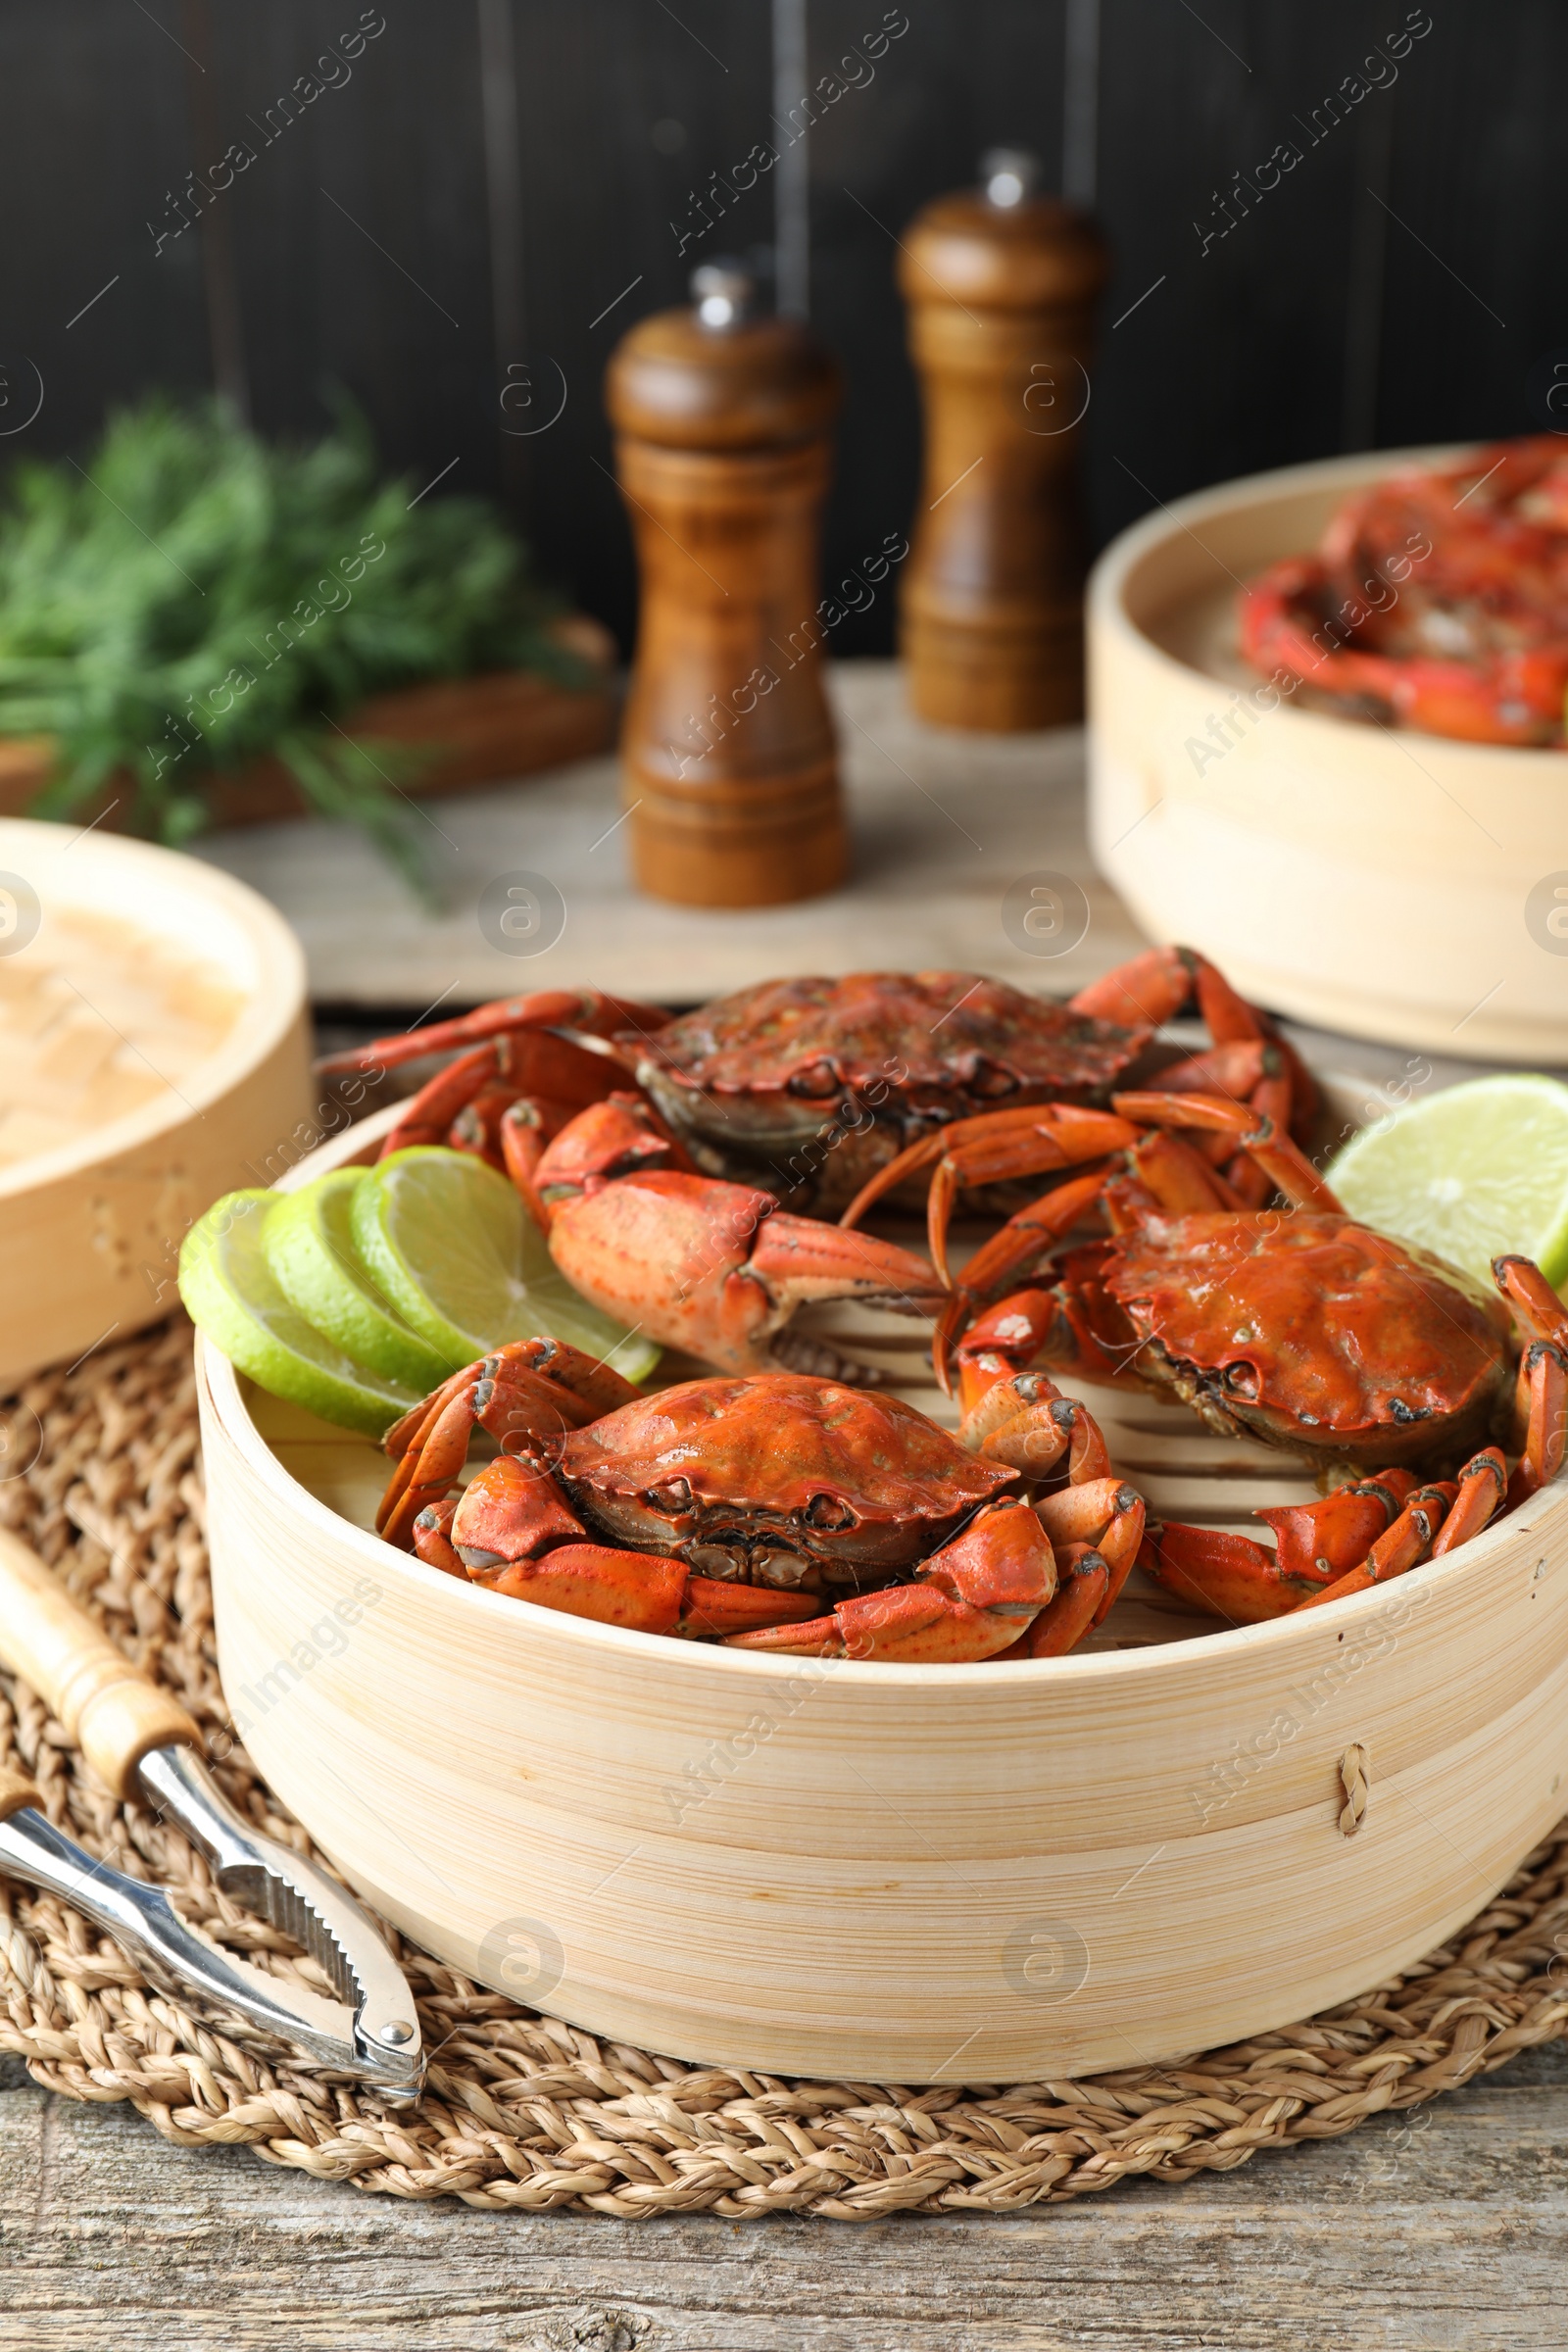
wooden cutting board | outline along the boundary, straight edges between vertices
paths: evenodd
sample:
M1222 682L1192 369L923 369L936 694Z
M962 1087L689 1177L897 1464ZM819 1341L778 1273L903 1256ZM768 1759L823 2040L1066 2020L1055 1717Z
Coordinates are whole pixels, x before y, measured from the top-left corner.
M373 759L375 744L435 746L429 766L407 790L420 797L431 797L529 774L602 752L611 743L615 711L613 673L617 651L608 630L587 615L573 614L554 625L553 633L563 647L592 666L595 681L582 690L566 689L531 671L508 670L462 679L433 680L371 698L344 717L343 732L363 743ZM288 769L270 756L210 782L214 821L220 826L268 821L308 813L308 806ZM53 745L47 736L0 740L0 814L25 814L52 772ZM122 829L122 805L106 818L111 829ZM117 795L111 785L99 806L111 805Z

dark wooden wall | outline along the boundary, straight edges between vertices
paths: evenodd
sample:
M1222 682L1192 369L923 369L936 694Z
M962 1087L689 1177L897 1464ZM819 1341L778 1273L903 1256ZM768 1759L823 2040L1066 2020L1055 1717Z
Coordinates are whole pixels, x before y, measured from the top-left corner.
M265 113L361 15L357 0L8 0L0 15L0 357L7 368L0 456L82 449L109 404L156 383L190 392L212 384L208 309L196 231L153 245L192 166L205 175L229 139L249 139L257 158L224 196L253 416L266 430L304 434L321 425L325 388L346 385L371 415L389 462L446 489L504 491L553 575L627 637L634 609L628 542L611 480L599 378L613 338L644 312L679 300L693 261L771 241L773 183L767 176L681 259L671 224L691 220L688 196L770 135L772 46L767 0L514 0L522 262L512 325L496 331L475 0L382 0L386 29L269 145ZM1116 254L1089 419L1090 495L1101 539L1159 500L1220 477L1346 448L1528 430L1530 367L1568 339L1560 240L1568 161L1568 11L1560 1L1376 0L1102 0L1099 204ZM849 389L829 535L830 564L852 563L909 515L918 420L893 283L894 236L924 198L968 178L983 144L1032 144L1054 178L1061 163L1063 0L902 0L909 28L809 133L812 318L844 360ZM884 0L808 0L812 78L884 20ZM1408 17L1432 28L1312 142L1312 115ZM1217 197L1290 140L1302 160L1203 252L1196 223L1223 227ZM887 601L839 632L847 653L887 649ZM529 368L533 409L500 408L508 364ZM504 442L500 427L548 418L564 379L565 409L551 429ZM192 124L192 83L219 133L213 154Z

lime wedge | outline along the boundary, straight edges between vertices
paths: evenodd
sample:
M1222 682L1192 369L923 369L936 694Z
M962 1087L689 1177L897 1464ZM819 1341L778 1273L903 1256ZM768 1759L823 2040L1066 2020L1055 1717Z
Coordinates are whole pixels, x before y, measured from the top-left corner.
M1568 1085L1544 1075L1508 1074L1471 1080L1404 1106L1352 1138L1326 1175L1350 1213L1376 1229L1431 1250L1491 1286L1491 1261L1498 1252L1519 1251L1534 1258L1554 1287L1568 1278Z
M330 1422L379 1436L417 1399L421 1392L366 1372L301 1316L279 1289L268 1265L264 1243L265 1226L280 1196L247 1189L223 1197L186 1235L180 1252L179 1289L188 1312L211 1341L237 1366L270 1394L300 1405Z
M267 1263L286 1299L315 1329L365 1369L421 1393L434 1389L466 1359L441 1355L405 1323L378 1291L359 1257L352 1235L351 1203L369 1172L359 1167L333 1170L292 1193L279 1195L265 1221L263 1243Z
M361 1260L401 1316L436 1350L461 1365L507 1341L550 1333L612 1365L631 1381L646 1378L661 1351L582 1298L556 1269L543 1237L512 1184L474 1155L439 1147L412 1147L380 1161L354 1195L351 1223Z

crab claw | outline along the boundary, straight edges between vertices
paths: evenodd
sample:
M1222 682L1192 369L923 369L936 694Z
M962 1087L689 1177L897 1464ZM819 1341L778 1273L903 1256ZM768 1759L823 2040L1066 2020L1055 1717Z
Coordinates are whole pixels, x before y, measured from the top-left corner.
M896 1245L778 1210L772 1197L760 1191L668 1169L630 1174L549 1203L551 1255L564 1275L590 1301L663 1345L679 1348L723 1371L738 1374L776 1368L824 1369L816 1353L807 1361L800 1344L791 1345L784 1328L798 1306L810 1300L858 1299L916 1313L929 1312L944 1293L929 1263ZM548 1173L555 1145L536 1170L536 1182Z
M514 1561L492 1570L470 1572L472 1581L489 1591L559 1612L659 1636L728 1637L737 1629L778 1625L814 1604L807 1596L720 1582L689 1574L680 1559L583 1541L562 1545L538 1558Z
M1287 1573L1266 1546L1249 1538L1168 1521L1152 1530L1143 1548L1141 1564L1165 1590L1233 1625L1261 1623L1290 1613L1308 1598L1325 1591L1325 1580Z
M382 1446L399 1464L380 1501L376 1530L393 1544L406 1545L425 1508L442 1500L464 1467L475 1426L482 1427L506 1447L523 1442L544 1443L567 1429L578 1428L635 1398L639 1393L614 1370L565 1343L544 1335L509 1344L453 1375L387 1431Z
M1074 1544L1057 1552L1059 1583L1055 1595L1016 1643L997 1654L996 1662L1065 1655L1107 1612L1112 1574L1102 1556L1088 1544Z
M1361 1564L1315 1592L1300 1604L1303 1609L1316 1607L1348 1596L1408 1572L1429 1556L1435 1540L1458 1494L1456 1482L1444 1481L1417 1489L1388 1530L1372 1546Z
M1193 951L1175 946L1159 946L1136 956L1078 992L1068 1003L1069 1011L1152 1032L1174 1017L1192 998L1199 959Z
M1046 1373L1032 1371L994 1384L960 1425L960 1441L972 1451L1040 1480L1062 1468L1073 1482L1106 1479L1111 1473L1110 1454L1097 1423L1086 1405L1064 1396Z
M1164 1588L1236 1625L1260 1622L1358 1591L1413 1566L1431 1549L1451 1548L1485 1524L1501 1499L1504 1460L1494 1446L1467 1463L1460 1480L1418 1489L1412 1475L1396 1468L1341 1488L1318 1503L1257 1512L1276 1532L1276 1552L1246 1537L1166 1522L1144 1547L1141 1562ZM1460 1494L1465 1501L1447 1544L1432 1540Z
M645 1098L619 1090L587 1107L547 1143L534 1171L534 1184L547 1208L558 1200L569 1199L623 1175L670 1167L692 1172L692 1161Z
M981 1662L1013 1645L1055 1593L1055 1557L1036 1511L1010 1499L990 1507L915 1571L916 1582L841 1601L831 1615L776 1630L730 1637L726 1646L778 1653L921 1664Z
M594 1542L546 1470L504 1454L477 1474L457 1503L426 1512L416 1528L416 1549L434 1566L455 1569L488 1591L572 1615L655 1634L709 1638L783 1623L807 1614L815 1603L808 1595L692 1576L678 1557L622 1548Z

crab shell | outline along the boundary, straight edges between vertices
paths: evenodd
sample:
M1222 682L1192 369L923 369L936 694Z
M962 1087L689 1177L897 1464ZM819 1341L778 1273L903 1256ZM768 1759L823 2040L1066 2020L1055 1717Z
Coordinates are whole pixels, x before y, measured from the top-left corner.
M1488 1442L1499 1422L1514 1371L1506 1308L1468 1276L1427 1251L1396 1242L1341 1215L1299 1210L1153 1216L1112 1245L1104 1264L1104 1284L1146 1345L1136 1358L1139 1374L1173 1388L1218 1434L1250 1435L1332 1461L1371 1468L1408 1464L1433 1467L1462 1460Z
M1020 1487L1018 1473L979 1460L947 1432L905 1401L807 1376L764 1374L745 1378L695 1380L640 1399L565 1436L552 1459L558 1477L581 1518L599 1535L630 1547L677 1555L698 1575L814 1592L877 1588L937 1550L980 1505Z
M614 1041L635 1062L637 1080L710 1173L732 1172L738 1154L772 1167L788 1189L804 1186L822 1212L844 1206L869 1175L922 1129L1008 1102L1100 1101L1144 1049L1153 1031L1101 1020L967 972L929 971L796 978L767 982L707 1004L659 1031L655 1040L629 1034Z

